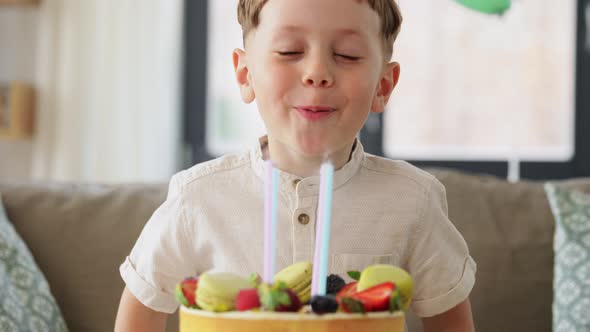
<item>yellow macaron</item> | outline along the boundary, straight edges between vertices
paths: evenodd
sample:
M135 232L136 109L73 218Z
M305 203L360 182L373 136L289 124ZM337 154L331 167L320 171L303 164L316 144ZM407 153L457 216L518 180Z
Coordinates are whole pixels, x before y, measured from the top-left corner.
M312 263L308 262L298 262L285 268L276 274L273 279L274 282L281 282L285 283L287 287L293 290L298 296L302 303L305 303L309 301L311 297L311 283L313 270L312 269Z
M224 312L234 310L236 297L241 289L253 288L253 286L248 279L231 273L217 272L219 273L205 273L200 276L197 291L197 303L199 307L205 310L215 312Z

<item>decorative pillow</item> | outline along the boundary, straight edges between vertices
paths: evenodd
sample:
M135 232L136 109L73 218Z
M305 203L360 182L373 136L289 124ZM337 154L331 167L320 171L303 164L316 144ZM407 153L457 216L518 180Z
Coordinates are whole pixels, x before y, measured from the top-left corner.
M26 245L8 220L3 207L0 194L0 331L12 332L17 331L46 331L65 332L67 328L57 304L50 291L47 281L38 267Z
M554 267L553 331L590 331L590 194L565 186L548 183L545 187L553 214L556 222L555 226L554 247L555 254Z

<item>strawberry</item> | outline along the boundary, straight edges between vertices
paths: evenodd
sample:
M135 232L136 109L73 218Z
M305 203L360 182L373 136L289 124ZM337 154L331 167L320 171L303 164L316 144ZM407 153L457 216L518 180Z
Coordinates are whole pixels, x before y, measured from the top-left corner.
M189 277L176 285L176 299L182 304L188 307L197 308L196 299L196 292L198 285L198 278L193 277Z
M287 304L285 300L284 303L280 300L279 301L280 304L274 309L278 312L297 312L301 309L303 305L302 305L301 301L295 292L291 289L287 288L288 289L281 290L288 296L289 300Z
M392 312L404 310L403 307L401 298L401 294L398 288L396 287L392 293L390 300L390 302L389 311Z
M367 312L384 311L388 310L390 306L392 295L396 287L394 283L390 282L386 282L365 290L361 292L355 293L346 297L341 297L340 302L344 311L351 311L348 304L353 301L345 301L349 298L361 303L364 311Z
M366 313L366 312L362 303L361 302L350 297L344 297L339 300L339 307L341 307L343 312L352 313Z
M336 298L338 300L342 298L349 297L354 294L357 293L357 283L359 283L355 281L348 284L347 284L337 293Z
M291 289L287 288L285 283L279 281L278 283L272 284L263 283L259 285L258 290L259 297L263 308L269 311L288 312L298 312L303 306L301 301L297 294Z
M258 291L255 287L251 289L244 289L240 290L237 296L235 306L238 311L247 311L255 308L259 308L261 305L260 300L258 295Z

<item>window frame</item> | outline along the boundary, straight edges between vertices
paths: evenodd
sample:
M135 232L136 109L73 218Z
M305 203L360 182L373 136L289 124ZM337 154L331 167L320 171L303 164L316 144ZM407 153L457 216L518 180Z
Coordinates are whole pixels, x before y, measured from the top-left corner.
M184 23L183 42L184 46L183 59L184 70L182 98L183 122L183 134L185 158L185 167L189 167L195 164L209 160L214 157L207 152L206 139L207 78L208 7L209 0L196 1L186 0L184 6Z

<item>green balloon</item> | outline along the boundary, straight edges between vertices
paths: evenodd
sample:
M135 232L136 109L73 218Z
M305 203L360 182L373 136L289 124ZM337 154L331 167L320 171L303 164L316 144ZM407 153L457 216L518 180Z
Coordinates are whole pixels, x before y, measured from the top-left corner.
M490 14L496 14L501 15L511 7L511 0L455 0L459 3L467 7L483 13Z

